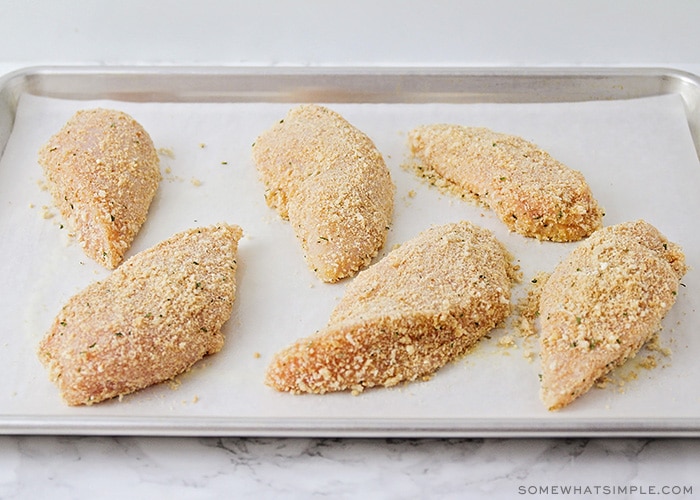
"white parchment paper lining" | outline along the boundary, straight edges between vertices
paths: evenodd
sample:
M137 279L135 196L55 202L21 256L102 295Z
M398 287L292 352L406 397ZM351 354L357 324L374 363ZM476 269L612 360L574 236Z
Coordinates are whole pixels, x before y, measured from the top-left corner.
M328 104L373 139L385 158L397 187L395 219L385 248L380 255L433 224L466 219L493 230L515 256L525 276L514 292L514 301L524 293L536 271L550 271L576 244L543 243L508 232L492 212L438 191L401 166L407 159L406 134L414 125L445 122L486 127L525 137L586 176L598 201L606 209L605 225L644 218L684 248L690 266L675 307L664 321L661 342L672 354L653 353L659 364L652 370L630 369L627 384L594 389L562 412L548 413L538 399L538 363L535 339L523 340L510 322L481 341L473 353L439 371L430 381L367 391L361 395L294 396L278 393L263 384L264 371L272 354L297 338L311 334L325 324L346 283L321 284L306 267L291 228L264 204L263 189L249 153L256 136L284 116L293 103L245 103L205 104L68 101L25 95L21 99L12 135L0 163L0 265L3 289L1 306L3 322L0 339L0 422L4 416L40 418L50 424L55 419L94 419L118 429L122 421L155 417L206 426L208 419L259 419L260 426L295 421L324 425L346 419L359 425L380 421L405 430L416 420L429 419L446 423L485 420L508 426L541 420L543 429L553 422L610 420L700 418L698 314L699 282L696 267L700 246L696 220L700 220L700 170L679 95L624 101L548 104ZM240 225L246 234L240 244L237 299L232 317L225 327L227 341L223 351L202 361L172 384L165 383L94 407L70 408L64 404L35 356L36 345L65 301L89 283L107 276L109 272L87 258L68 234L41 183L42 173L36 159L39 147L77 110L100 106L127 111L147 129L160 151L164 178L145 224L129 252L130 256L183 229L224 221ZM505 335L515 338L515 347L498 345Z

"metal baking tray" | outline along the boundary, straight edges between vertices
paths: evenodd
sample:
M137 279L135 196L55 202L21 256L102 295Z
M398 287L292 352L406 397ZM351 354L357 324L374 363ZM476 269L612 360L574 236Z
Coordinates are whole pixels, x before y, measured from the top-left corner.
M36 67L16 71L0 78L0 158L4 153L14 125L18 104L24 95L64 100L95 101L105 100L126 103L200 103L210 105L245 103L287 107L303 101L342 105L362 104L397 105L533 104L611 102L675 95L680 96L696 156L700 155L700 77L674 69L652 68L353 68L131 67L74 67ZM325 395L319 411L311 415L300 409L306 403L314 405L320 398L280 395L294 400L292 412L275 416L273 406L234 411L219 411L215 402L205 401L195 410L192 402L172 410L188 394L163 388L164 397L179 401L162 404L163 411L139 412L138 398L126 397L127 403L112 403L113 411L96 409L102 405L45 413L40 401L31 406L37 410L19 413L0 407L0 434L162 435L301 436L439 437L458 436L700 436L700 403L696 395L688 406L676 415L639 412L622 415L605 411L557 414L520 415L516 406L511 413L474 412L464 416L436 408L433 413L424 409L412 416L410 409L399 418L390 411L373 410L364 415L345 412L348 397L382 406L382 389L356 397L348 395ZM427 394L409 386L387 391L394 398L413 399L417 407L430 401ZM0 348L12 349L12 343L28 341L11 331L0 330ZM680 321L691 323L697 318L693 298ZM490 352L476 354L476 364L487 365ZM686 382L696 394L700 379L694 376ZM5 213L18 209L16 205L1 200ZM0 390L11 391L6 377L1 377ZM200 374L222 368L213 361ZM235 399L235 385L222 398ZM32 242L18 238L18 250ZM20 362L2 369L11 370L25 365ZM5 271L22 262L5 265ZM696 227L686 227L688 232L698 232ZM183 385L191 382L193 377L186 376ZM36 378L44 383L45 372Z

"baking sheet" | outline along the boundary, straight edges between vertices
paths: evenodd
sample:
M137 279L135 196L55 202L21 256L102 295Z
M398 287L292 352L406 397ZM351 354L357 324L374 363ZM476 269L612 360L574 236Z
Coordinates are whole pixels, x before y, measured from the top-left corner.
M700 366L695 362L700 345L696 332L699 280L696 268L700 245L696 222L700 216L700 168L687 117L687 101L677 94L622 100L549 103L404 103L324 102L370 136L384 156L397 186L394 221L383 253L431 225L466 219L491 229L516 257L524 273L523 283L514 289L514 301L523 295L536 271L550 271L576 244L538 242L507 231L492 212L429 187L401 165L407 160L406 132L423 123L448 122L484 126L531 140L571 167L583 172L606 213L605 225L643 217L684 247L691 269L685 278L675 306L664 321L660 344L671 353L645 352L658 362L654 369L642 369L636 359L620 370L608 388L594 389L563 411L548 413L538 399L537 341L520 337L510 321L481 341L470 355L440 370L430 381L366 391L358 397L345 393L298 397L273 391L262 383L265 367L275 351L323 326L347 283L321 284L306 267L290 226L264 204L263 190L250 157L250 147L257 135L282 117L295 102L153 102L59 99L25 93L19 98L12 132L0 162L0 275L5 288L0 306L4 323L0 345L0 430L10 432L213 435L404 435L700 434ZM85 256L77 243L68 236L46 192L41 189L42 172L36 161L36 151L76 110L97 106L112 107L129 113L147 129L161 152L162 182L146 222L129 252L130 256L185 228L224 221L240 225L246 233L240 244L237 297L232 317L225 326L226 344L222 352L207 358L176 380L91 407L67 408L35 355L36 345L65 301L88 284L109 274Z

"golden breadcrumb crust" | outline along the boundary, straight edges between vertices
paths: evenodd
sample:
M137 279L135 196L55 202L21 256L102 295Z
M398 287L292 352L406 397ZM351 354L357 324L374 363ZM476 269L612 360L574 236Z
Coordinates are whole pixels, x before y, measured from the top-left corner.
M540 300L541 334L541 398L546 407L551 410L562 408L590 389L596 380L632 356L658 331L662 319L675 302L680 280L686 271L685 258L679 246L669 241L654 227L645 221L640 220L607 227L597 231L558 265L542 288Z
M501 322L510 312L510 292L515 273L508 253L499 241L488 231L465 221L431 228L393 250L379 262L360 272L348 286L343 297L334 310L326 327L310 337L302 339L275 355L266 373L266 383L277 390L295 393L325 393L331 391L351 390L356 393L367 387L388 386L427 377L449 362L463 356L474 343Z
M281 217L289 220L302 247L307 263L320 279L326 282L333 282L355 274L358 270L368 265L384 243L392 219L395 189L388 170L381 155L371 140L337 113L325 107L309 104L292 108L285 118L257 138L252 149L254 159L266 189L265 197L268 205L277 210Z
M222 224L182 232L132 257L104 280L92 284L68 300L39 346L38 356L49 370L51 379L56 382L65 401L71 405L91 404L132 392L169 379L187 370L202 357L219 351L225 341L220 329L231 315L236 288L235 280L237 245L242 233L240 227Z
M68 121L40 150L38 159L43 168L49 190L55 204L71 231L75 233L88 256L111 270L118 266L144 222L161 178L158 155L149 135L131 116L119 111L98 108L78 111Z
M546 240L563 242L580 240L601 227L603 214L582 174L567 167L533 144L519 137L495 132L485 128L440 124L417 127L409 133L409 144L412 154L419 158L426 167L469 193L474 194L495 212L510 230L526 236Z

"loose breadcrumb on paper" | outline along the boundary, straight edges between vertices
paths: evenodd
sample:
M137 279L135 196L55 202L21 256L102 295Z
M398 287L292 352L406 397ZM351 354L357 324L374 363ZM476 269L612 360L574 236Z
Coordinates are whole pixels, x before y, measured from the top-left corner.
M528 285L526 296L519 299L516 308L516 314L513 319L515 328L521 336L526 337L536 334L536 321L539 316L539 304L541 292L549 277L549 273L543 272L537 272L531 279Z
M160 156L162 156L166 157L170 159L175 159L175 154L172 148L160 147L157 151Z
M656 368L658 365L657 359L651 354L649 354L641 359L638 364L641 368L650 370Z
M673 354L671 348L667 347L661 345L661 339L660 332L656 332L651 338L645 345L645 349L653 352L657 352L665 357L669 357Z
M503 335L498 339L497 344L500 347L507 348L511 348L516 347L517 349L517 345L513 336L506 334L507 335Z
M41 215L43 219L50 219L54 217L55 215L48 206L43 206L42 209Z
M535 362L535 361L537 357L537 353L532 346L527 346L523 351L523 358L527 360L527 361L531 363Z

